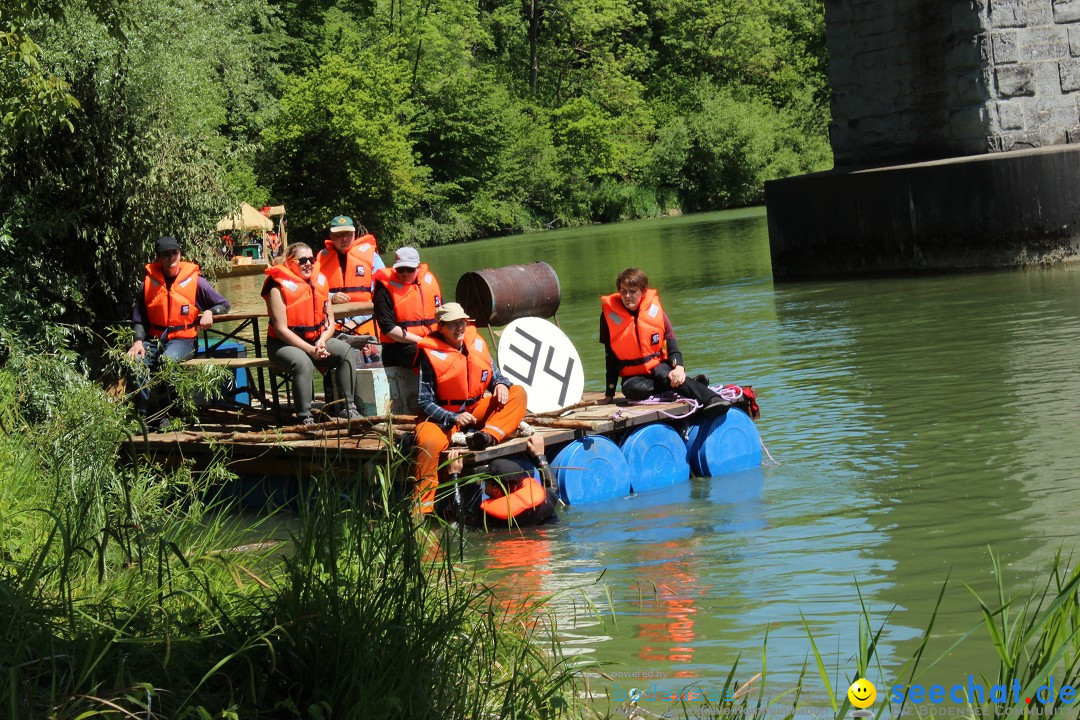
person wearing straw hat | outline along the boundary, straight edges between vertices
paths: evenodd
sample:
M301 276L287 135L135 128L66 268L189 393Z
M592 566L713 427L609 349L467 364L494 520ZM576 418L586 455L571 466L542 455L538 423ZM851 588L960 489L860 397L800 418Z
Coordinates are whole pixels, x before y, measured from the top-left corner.
M432 512L437 484L440 454L450 446L453 432L473 431L465 437L469 448L477 452L506 440L516 432L526 413L527 396L523 387L513 384L495 365L486 344L473 325L468 324L471 319L459 303L446 303L436 310L436 332L419 340L419 403L422 416L415 430L417 452L416 493L422 513Z
M406 246L396 250L393 269L385 268L375 271L376 284L373 298L375 318L380 330L380 341L383 346L383 362L386 367L414 368L417 356L417 342L434 332L436 325L435 313L442 301L440 285L426 264L421 263L419 253L415 248Z

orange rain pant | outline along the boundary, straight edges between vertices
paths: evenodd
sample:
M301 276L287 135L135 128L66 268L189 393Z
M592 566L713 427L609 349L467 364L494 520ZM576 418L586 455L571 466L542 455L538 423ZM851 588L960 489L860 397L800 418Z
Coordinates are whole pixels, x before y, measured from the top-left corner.
M415 496L420 503L421 512L428 513L433 511L437 485L440 454L450 446L452 433L461 430L458 426L445 430L435 423L424 421L417 425L415 432L416 437L417 455ZM500 408L492 395L484 397L470 411L478 420L481 430L494 438L494 444L501 443L516 432L526 413L527 396L523 386L510 386L507 403Z

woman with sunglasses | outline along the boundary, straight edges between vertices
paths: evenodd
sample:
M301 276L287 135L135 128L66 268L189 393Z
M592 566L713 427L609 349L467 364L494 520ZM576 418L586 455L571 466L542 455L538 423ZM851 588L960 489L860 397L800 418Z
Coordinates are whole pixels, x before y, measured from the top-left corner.
M267 335L267 352L272 366L292 374L297 418L302 425L315 423L311 415L314 369L334 370L338 389L346 401L340 415L352 419L360 417L354 406L354 368L351 358L351 348L345 343L332 337L335 330L332 306L329 302L328 282L322 274L314 272L314 255L311 248L302 242L288 246L285 262L268 268L265 272L267 276L261 293L266 300L270 322Z

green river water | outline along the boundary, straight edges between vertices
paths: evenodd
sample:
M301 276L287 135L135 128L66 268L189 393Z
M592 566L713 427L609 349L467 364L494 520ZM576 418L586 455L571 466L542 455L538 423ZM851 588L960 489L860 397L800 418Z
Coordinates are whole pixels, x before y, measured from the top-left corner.
M1080 411L1080 267L944 276L774 284L764 210L746 210L540 233L421 251L449 297L465 270L545 260L556 269L563 289L558 322L578 348L586 369L586 390L603 389L603 357L596 339L600 295L612 291L616 273L630 265L646 270L676 328L688 368L719 381L754 385L763 411L757 427L773 459L759 470L687 484L598 506L564 509L558 526L511 534L469 535L469 552L486 565L511 573L514 593L554 594L565 649L606 663L611 680L598 677L594 689L601 694L626 687L717 688L740 654L740 680L762 669L761 652L768 632L768 693L787 691L809 660L810 686L820 688L800 614L804 615L838 687L846 689L855 665L861 592L876 626L888 619L879 651L884 671L868 674L883 698L900 664L912 654L947 574L951 579L926 658L936 658L979 622L978 604L962 583L991 600L996 582L989 552L1000 557L1006 585L1019 593L1041 577L1058 547L1072 552L1080 497L1080 445L1075 438ZM923 683L947 685L996 669L987 632L981 628L923 676ZM218 284L237 304L256 305L259 278L238 278Z

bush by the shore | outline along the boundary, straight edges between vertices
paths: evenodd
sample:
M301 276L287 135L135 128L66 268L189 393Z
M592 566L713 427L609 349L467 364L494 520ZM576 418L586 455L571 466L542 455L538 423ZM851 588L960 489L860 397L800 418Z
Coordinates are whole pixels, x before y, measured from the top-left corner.
M556 717L574 715L573 675L553 636L507 615L479 574L455 562L435 534L418 524L406 504L393 504L388 488L389 465L367 467L353 486L320 493L318 478L304 479L313 489L288 520L271 515L255 519L214 496L211 487L227 473L193 473L187 466L168 472L142 462L118 463L132 424L126 409L85 377L63 350L15 347L0 375L0 611L0 712L11 718L151 717L156 718L399 718Z

